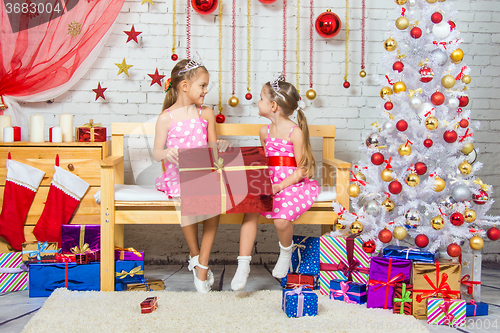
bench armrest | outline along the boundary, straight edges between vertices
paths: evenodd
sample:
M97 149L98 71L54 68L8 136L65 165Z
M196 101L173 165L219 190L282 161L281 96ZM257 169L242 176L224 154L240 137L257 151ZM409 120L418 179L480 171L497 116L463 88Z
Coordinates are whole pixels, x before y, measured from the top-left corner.
M327 164L333 167L343 169L349 169L351 168L351 164L348 162L343 161L338 159L325 159L325 158L321 161L325 164Z
M123 156L110 156L100 161L101 168L106 167L114 167L118 164L123 162L124 159Z

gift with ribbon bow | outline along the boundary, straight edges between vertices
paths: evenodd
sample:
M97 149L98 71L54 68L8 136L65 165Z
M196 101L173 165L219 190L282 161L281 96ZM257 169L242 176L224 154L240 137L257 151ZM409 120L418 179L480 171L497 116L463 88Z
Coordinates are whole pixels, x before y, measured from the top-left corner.
M107 140L106 131L106 127L102 127L101 123L93 123L93 119L89 119L89 123L87 123L82 126L76 128L76 141L81 142L104 142Z
M61 252L61 250L58 246L58 242L40 242L35 241L31 242L26 242L22 244L22 258L24 262L30 262L28 263L36 262L40 262L43 260L51 260L55 258L55 254Z
M144 278L140 282L130 283L126 283L125 286L125 290L130 291L153 291L164 290L165 288L164 281L162 280L153 280Z
M399 314L412 315L412 302L413 304L412 296L412 292L413 288L411 284L403 283L400 284L396 284L394 291L394 299L393 314Z
M350 281L345 281L338 279L333 279L330 284L330 299L340 300L349 303L358 304L362 304L366 303L367 295L366 284L359 283Z
M481 251L474 251L470 250L470 252L462 252L461 261L461 298L469 302L473 299L476 303L481 301L481 278L482 256Z
M489 306L488 303L480 302L476 302L473 300L471 300L470 303L467 303L466 308L466 315L467 317L478 316L483 316L488 315Z
M282 308L285 312L288 317L317 316L318 312L318 297L316 293L305 286L301 286L294 289L283 289Z
M415 247L409 247L411 248L406 247L393 245L389 245L383 249L383 257L388 258L390 257L400 259L404 259L422 262L435 263L435 254Z
M69 224L65 225L62 225L62 253L69 254L84 254L90 251L96 251L100 250L100 225L74 225Z
M142 251L138 251L132 247L126 248L116 247L115 245L115 260L144 260L144 252Z
M459 299L437 298L429 298L427 306L427 323L437 325L446 325L454 327L465 327L466 319L466 304L465 300Z
M298 274L312 276L314 280L313 282L308 281L306 284L310 284L316 287L316 282L319 278L320 269L319 254L320 253L319 246L319 237L311 237L297 236L293 235L293 247L289 273L294 274ZM296 286L287 286L288 280L288 276L281 279L281 287L292 288ZM296 280L290 282L296 283Z
M126 290L126 284L131 283L141 283L142 279L144 279L144 261L125 261L117 260L115 263L115 291L121 291Z
M216 149L208 148L201 148L179 149L179 172L181 192L181 216L227 214L253 212L271 212L273 203L272 188L265 154L262 147L230 147L224 152L220 152Z
M393 307L394 289L397 283L408 282L410 281L411 268L411 260L389 258L373 257L371 263L368 284L367 308L377 308L392 309Z
M4 293L23 290L26 290L28 286L28 271L27 266L23 264L22 256L22 252L14 252L10 253L0 253L0 293Z
M333 237L327 234L320 237L320 293L323 295L330 295L330 280L339 279L346 281L350 281L367 284L368 280L371 255L366 253L362 248L363 241L354 235L346 237Z
M317 285L315 283L316 281L314 276L302 274L292 273L288 273L286 277L282 279L282 286L283 284L283 280L287 279L286 280L285 288L288 289L292 289L297 288L301 286L307 285L309 289L313 289L313 286Z

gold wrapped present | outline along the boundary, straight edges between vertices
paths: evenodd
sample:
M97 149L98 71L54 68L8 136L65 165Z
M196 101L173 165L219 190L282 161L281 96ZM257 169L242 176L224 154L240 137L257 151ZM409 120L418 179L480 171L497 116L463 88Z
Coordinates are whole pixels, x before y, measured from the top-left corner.
M58 246L58 242L39 242L36 241L32 242L26 242L22 244L22 262L39 262L43 260L55 260L55 254L61 252L61 250Z
M126 283L126 290L129 291L153 291L164 290L165 288L164 281L162 280L151 280L145 279L144 283L139 282L137 283Z

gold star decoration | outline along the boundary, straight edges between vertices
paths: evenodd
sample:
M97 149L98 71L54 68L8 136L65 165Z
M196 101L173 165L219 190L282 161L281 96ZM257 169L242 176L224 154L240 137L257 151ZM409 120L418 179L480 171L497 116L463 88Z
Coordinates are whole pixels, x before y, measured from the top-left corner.
M81 29L82 25L78 22L76 21L74 21L68 25L68 34L72 36L73 37L75 37L81 33Z
M151 4L152 5L154 5L153 0L142 0L142 1L141 5L145 4L147 2Z
M462 266L465 267L469 267L469 262L465 260L462 261Z
M115 64L119 69L118 73L116 74L118 75L122 73L124 73L128 76L129 76L128 69L134 66L132 65L127 65L124 57L123 60L121 64L119 63L115 63Z

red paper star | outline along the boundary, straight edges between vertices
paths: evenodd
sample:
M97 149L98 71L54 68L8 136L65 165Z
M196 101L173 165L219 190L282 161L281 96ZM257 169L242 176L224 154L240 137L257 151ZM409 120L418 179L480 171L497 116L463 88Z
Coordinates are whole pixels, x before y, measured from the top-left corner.
M132 40L133 40L137 43L138 43L137 36L143 32L136 32L134 26L135 25L133 25L130 31L124 31L128 36L128 38L126 42L127 43Z
M99 81L97 89L91 89L96 93L96 97L95 100L96 100L100 97L102 97L105 101L104 91L108 88L103 88L100 86L100 82Z
M154 74L148 74L148 76L150 76L152 80L151 84L149 85L151 86L155 83L160 84L158 85L162 86L161 81L165 76L166 75L159 75L157 67Z

